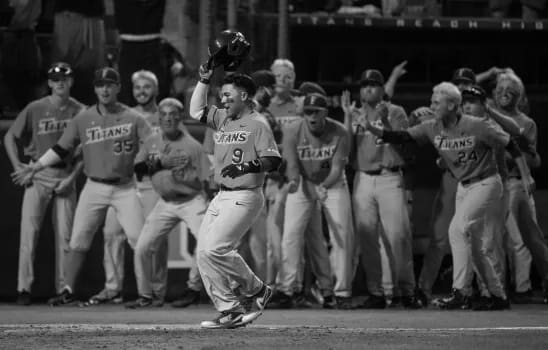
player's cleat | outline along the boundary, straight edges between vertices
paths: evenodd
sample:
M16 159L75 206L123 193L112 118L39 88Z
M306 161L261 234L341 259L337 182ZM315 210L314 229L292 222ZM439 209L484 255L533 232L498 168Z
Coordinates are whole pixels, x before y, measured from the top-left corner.
M216 329L229 329L241 327L247 325L243 321L244 314L240 312L225 311L220 313L218 317L210 321L201 321L201 328Z
M415 296L422 305L423 307L427 307L429 303L429 298L425 292L422 289L418 288L417 290L416 288Z
M337 302L336 298L332 295L327 296L323 297L323 302L322 307L325 309L336 309L337 307Z
M478 303L474 305L472 309L475 311L488 311L501 310L510 309L510 305L509 300L494 296L490 297L482 297Z
M190 305L195 304L199 304L200 298L200 291L196 291L188 288L189 289L185 289L179 299L176 300L171 303L172 307L179 308L184 308L189 306Z
M272 300L268 303L267 307L271 309L289 309L293 308L293 299L292 297L281 292L277 292L272 298Z
M135 309L147 307L152 306L153 300L154 299L150 298L141 296L135 300L131 302L129 302L125 304L125 308L130 309Z
M335 296L337 307L336 305L337 309L342 310L351 310L356 308L356 307L353 303L352 297L341 297L337 296L336 298Z
M86 305L87 306L91 305L106 304L120 304L123 302L123 298L120 292L112 290L107 289L103 289L98 293L90 298Z
M366 299L364 303L358 306L358 308L365 309L382 309L386 308L386 301L384 297L385 296L381 296L371 295Z
M436 301L436 305L441 309L450 310L461 309L463 310L470 309L472 305L469 297L464 295L457 289L453 289L451 296L446 298L442 298Z
M302 292L293 295L293 305L295 308L302 309L312 308L313 307L313 303L309 300L307 299L306 295Z
M405 309L421 309L423 306L420 301L416 298L417 297L413 295L411 296L402 296L401 299L401 303Z
M257 294L250 298L245 298L247 299L241 303L245 310L245 314L242 316L242 324L245 325L250 323L256 320L260 316L261 316L269 301L273 297L273 292L271 288L265 284L261 290Z
M57 306L70 304L75 303L76 299L73 293L71 293L66 289L64 289L60 294L48 300L48 305L53 306Z
M512 295L511 300L512 303L517 304L528 304L532 303L532 297L533 295L532 290L528 290L524 292L516 292Z
M164 298L162 298L154 296L152 300L151 306L154 307L163 307L164 303Z
M394 308L399 306L401 302L401 298L398 296L394 296L390 297L387 297L385 298L387 307L390 308Z
M20 292L19 291L18 296L16 302L17 305L26 306L31 305L32 301L31 302L31 297L30 293L24 290Z

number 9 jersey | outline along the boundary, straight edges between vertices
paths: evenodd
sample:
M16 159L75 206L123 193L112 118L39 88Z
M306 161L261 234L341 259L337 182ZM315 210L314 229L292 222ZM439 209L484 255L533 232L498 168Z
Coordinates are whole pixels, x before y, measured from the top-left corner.
M215 130L214 139L214 155L215 181L229 188L248 189L256 188L262 186L264 182L265 173L249 173L234 179L227 177L221 177L220 173L223 168L231 164L240 164L245 162L252 161L260 157L281 157L270 127L263 122L255 111L239 119L233 119L228 117L225 110L211 106L207 111L207 124Z
M130 179L133 175L134 160L140 145L147 136L152 133L149 125L142 116L123 104L117 104L114 111L103 116L97 105L93 105L80 113L71 120L58 142L59 146L67 150L73 150L78 144L82 145L84 165L84 171L87 177L106 179Z

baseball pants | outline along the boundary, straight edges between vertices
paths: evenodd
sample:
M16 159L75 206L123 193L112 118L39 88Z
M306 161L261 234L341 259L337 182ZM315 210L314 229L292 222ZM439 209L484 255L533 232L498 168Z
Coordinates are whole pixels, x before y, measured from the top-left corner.
M441 180L440 187L435 197L432 209L432 230L429 245L423 258L423 263L418 283L419 287L426 295L431 296L432 288L437 278L444 256L450 253L450 247L448 234L449 226L455 212L455 201L458 182L449 171L444 171Z
M303 258L305 240L313 274L316 276L318 284L324 295L328 294L333 282L331 273L327 274L330 265L332 273L335 277L333 292L338 297L350 297L352 293L352 285L354 254L354 235L352 223L350 196L345 178L341 177L339 181L327 190L327 197L322 203L307 189L315 186L302 178L296 193L289 193L287 197L284 220L284 227L282 239L282 252L281 291L289 295L298 292L302 289L302 282ZM322 208L326 217L332 246L330 254L321 230L321 212Z
M65 285L64 260L69 248L69 244L73 221L76 204L76 189L74 184L68 194L62 195L54 194L54 189L62 178L58 176L63 172L58 169L47 168L35 175L33 184L25 189L22 208L18 274L18 283L17 290L30 292L34 278L33 261L42 223L49 203L53 200L52 217L53 226L55 237L55 288L59 293Z
M184 202L170 202L159 199L156 205L146 220L135 250L135 267L138 291L140 296L151 298L155 293L153 281L158 277L153 274L159 269L154 265L158 262L155 258L158 249L163 249L162 246L169 234L179 222L183 221L187 225L197 241L200 228L207 207L205 198L200 194ZM167 268L167 261L163 267Z
M105 289L120 292L123 290L125 247L124 249L125 236L121 226L117 220L115 212L113 208L108 209L103 230L104 234L104 257L103 264L105 271ZM156 263L154 265L157 269L154 274L153 287L154 295L160 298L165 298L167 282L168 236L163 236L155 254ZM143 210L145 220L156 205L159 197L150 184L148 186L138 183L137 191Z
M514 218L520 233L523 241L530 252L534 263L540 276L543 280L544 288L548 288L548 247L544 239L544 235L536 220L536 213L532 199L523 186L520 180L514 179L509 179L507 183L509 195L509 200L510 216Z
M363 267L366 273L368 290L373 295L380 296L384 295L383 286L383 275L379 239L383 237L388 258L395 264L391 267L396 289L401 296L407 296L414 295L415 284L412 254L412 235L402 174L398 172L388 172L384 174L372 176L362 172L357 172L355 176L353 197L355 224L358 239L360 243ZM382 230L378 227L382 225Z
M198 235L200 238L197 245L197 264L205 289L218 311L245 311L239 301L239 296L253 296L263 288L263 283L253 272L245 262L237 250L239 242L252 225L259 214L264 204L264 196L261 188L247 190L229 191L221 190L209 204Z
M455 213L449 228L449 237L453 261L453 288L458 290L465 295L472 295L472 282L475 267L480 278L485 283L490 294L498 297L507 298L501 276L503 276L503 263L497 243L502 240L495 235L501 235L503 229L501 217L503 216L503 187L499 174L465 186L459 183L456 196Z

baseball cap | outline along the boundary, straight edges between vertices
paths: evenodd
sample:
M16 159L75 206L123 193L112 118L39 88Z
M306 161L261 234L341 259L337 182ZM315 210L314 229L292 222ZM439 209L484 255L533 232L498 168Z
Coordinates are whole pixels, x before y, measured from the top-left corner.
M94 81L94 85L98 85L100 83L106 83L106 82L118 84L120 83L120 78L119 73L114 69L109 67L105 67L95 71Z
M456 84L460 82L470 83L475 84L476 82L476 76L472 69L464 67L456 70L453 75L452 82Z
M48 73L48 79L54 80L73 76L73 71L69 64L68 64L64 62L57 62L52 64L48 70L47 75Z
M316 93L325 96L327 95L326 91L318 84L314 82L306 81L300 85L298 89L301 94L305 96L309 94Z
M382 74L379 70L372 69L368 69L363 72L361 76L360 82L360 86L371 85L378 85L383 86L385 82L384 76Z
M273 87L276 83L276 79L274 75L271 71L267 70L259 70L252 73L251 77L257 87L265 86L266 87Z
M327 109L328 105L326 97L320 94L316 93L311 93L313 94L309 94L304 98L303 107L304 110L320 110Z
M477 85L475 85L464 88L461 92L463 102L469 100L474 100L478 99L483 103L486 99L486 95L485 91L481 87Z

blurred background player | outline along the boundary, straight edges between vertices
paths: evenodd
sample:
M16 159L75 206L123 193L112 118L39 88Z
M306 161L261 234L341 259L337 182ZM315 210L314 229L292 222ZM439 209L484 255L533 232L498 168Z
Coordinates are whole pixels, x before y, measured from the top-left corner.
M52 216L55 235L55 291L60 294L65 282L64 260L68 250L76 204L76 190L75 181L82 168L83 162L68 158L66 161L50 166L36 173L32 180L21 184L25 187L22 206L18 277L18 294L17 305L31 305L31 289L34 278L34 270L33 265L36 247L45 213L50 202L54 202ZM30 103L21 111L4 137L6 151L15 171L23 169L25 164L19 158L16 140L24 140L24 153L34 163L51 147L56 144L70 120L85 107L69 95L73 81L73 70L67 63L55 63L48 69L48 85L52 91L50 95Z
M94 87L99 102L85 110L69 122L63 134L56 144L45 152L38 161L15 172L13 176L16 182L23 183L33 178L36 173L46 167L59 163L73 152L76 147L81 143L84 165L84 172L88 178L80 195L75 214L69 252L65 261L65 285L59 295L47 301L52 306L72 303L77 300L74 291L77 278L93 239L95 233L103 221L109 207L114 207L117 217L128 239L129 245L135 248L144 220L133 177L134 172L133 165L139 146L150 133L150 128L142 116L124 105L117 102L117 95L120 90L120 80L118 72L111 68L102 68L95 72Z
M161 261L156 257L158 249L164 250L165 243L169 234L180 221L184 221L198 242L198 234L206 208L206 200L203 194L203 181L207 173L209 165L200 143L193 138L186 130L182 130L180 126L184 110L183 106L179 101L172 98L168 98L161 101L159 105L160 124L161 132L150 136L145 142L137 157L135 168L138 176L148 174L152 177L151 181L155 191L160 197L153 209L147 217L135 251L136 274L139 298L131 303L126 304L126 308L138 308L151 306L158 297L153 281L158 280L157 270L167 270L167 260ZM199 280L199 275L189 275L189 281ZM164 263L161 268L154 265Z
M382 282L382 265L379 240L382 236L388 260L395 264L391 267L395 286L405 308L421 308L415 297L415 283L413 267L410 219L407 208L407 201L403 181L402 172L405 162L398 147L385 143L365 129L366 123L372 123L381 128L400 130L406 129L408 124L406 114L402 107L391 104L387 104L388 112L382 119L376 107L383 100L385 79L378 70L369 69L363 72L360 83L361 108L357 109L350 102L350 92L345 92L342 104L345 111L345 123L348 131L355 140L356 158L354 165L356 172L354 183L353 198L356 238L360 243L362 264L366 273L367 285L370 296L361 307L366 308L386 308L386 302ZM382 225L382 230L378 227Z

